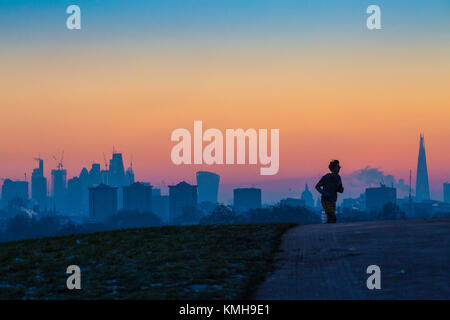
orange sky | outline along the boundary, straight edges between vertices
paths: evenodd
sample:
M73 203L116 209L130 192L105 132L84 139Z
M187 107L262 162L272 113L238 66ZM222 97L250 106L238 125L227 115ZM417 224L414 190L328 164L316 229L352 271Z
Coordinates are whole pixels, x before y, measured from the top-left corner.
M89 166L92 161L103 163L102 152L110 154L113 145L124 154L127 166L132 154L137 179L155 182L180 180L184 176L192 177L198 166L173 166L170 159L170 133L177 128L193 129L193 120L202 120L204 128L269 128L280 128L280 171L275 177L259 177L259 166L242 168L209 167L205 169L225 174L227 181L246 181L320 175L331 158L341 159L344 174L371 165L401 178L407 178L409 169L416 167L419 133L424 132L431 181L437 185L450 179L449 162L450 76L449 45L434 45L433 50L418 44L403 45L367 43L363 42L360 46L331 43L322 43L304 48L294 44L288 47L266 46L255 43L246 44L162 45L157 48L144 44L138 47L128 48L114 43L107 46L36 46L32 52L16 48L0 54L0 95L1 143L0 177L22 178L24 170L29 174L34 165L33 158L40 153L46 162L46 170L56 165L50 155L65 151L65 166L69 171L68 176L77 175L83 166Z

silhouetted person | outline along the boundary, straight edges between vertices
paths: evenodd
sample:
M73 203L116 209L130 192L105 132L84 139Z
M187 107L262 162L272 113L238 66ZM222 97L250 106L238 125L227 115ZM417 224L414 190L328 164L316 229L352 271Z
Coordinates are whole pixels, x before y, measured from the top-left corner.
M322 205L327 216L327 223L336 223L336 213L335 215L337 197L337 193L343 193L344 190L339 172L341 167L338 160L332 160L328 166L331 172L323 176L317 184L315 188L322 195L321 200Z

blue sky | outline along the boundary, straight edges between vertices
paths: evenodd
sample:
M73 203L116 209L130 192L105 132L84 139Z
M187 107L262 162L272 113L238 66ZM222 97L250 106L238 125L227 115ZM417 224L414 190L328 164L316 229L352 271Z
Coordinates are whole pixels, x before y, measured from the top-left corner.
M288 37L294 35L319 35L326 38L340 37L344 40L346 36L364 35L366 14L365 10L370 3L380 5L382 12L382 24L384 32L394 37L423 36L433 37L448 33L450 25L450 2L446 0L422 1L333 1L251 0L243 1L229 0L208 1L204 0L138 1L134 0L120 1L88 1L82 0L75 1L41 0L37 1L13 0L1 0L0 5L0 38L6 39L47 40L59 41L64 39L65 33L66 7L71 4L78 4L82 10L82 28L87 38L100 40L111 37L161 37L185 35L191 37L220 37L226 35L234 37Z

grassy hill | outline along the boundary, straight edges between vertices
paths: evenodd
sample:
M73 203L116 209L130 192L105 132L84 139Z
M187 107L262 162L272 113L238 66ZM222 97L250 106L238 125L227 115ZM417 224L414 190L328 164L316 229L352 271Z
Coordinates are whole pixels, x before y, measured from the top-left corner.
M236 299L249 297L270 269L271 262L278 247L281 235L294 224L184 226L176 227L163 227L123 230L19 241L0 244L0 299ZM67 277L66 270L69 265L78 265L81 269L81 290L68 290L66 286Z

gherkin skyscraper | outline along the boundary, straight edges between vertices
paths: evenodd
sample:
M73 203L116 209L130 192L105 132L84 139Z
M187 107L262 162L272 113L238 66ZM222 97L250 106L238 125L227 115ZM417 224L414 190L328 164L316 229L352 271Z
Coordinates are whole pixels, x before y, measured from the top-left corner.
M430 200L430 196L428 176L426 157L424 142L424 137L422 133L420 136L420 142L418 160L417 170L416 187L416 201L421 201Z

